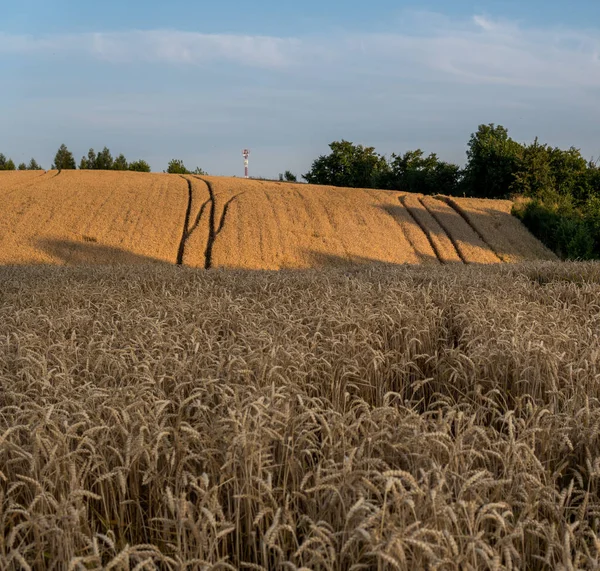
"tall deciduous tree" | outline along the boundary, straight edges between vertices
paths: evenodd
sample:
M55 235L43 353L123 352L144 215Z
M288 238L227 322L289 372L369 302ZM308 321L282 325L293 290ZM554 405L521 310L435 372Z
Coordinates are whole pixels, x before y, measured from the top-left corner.
M332 152L328 155L322 155L314 161L309 172L301 176L308 182L314 184L327 184L337 186L367 188L374 187L384 171L388 168L386 160L375 152L374 147L365 147L361 145L355 145L351 142L343 140L334 142L329 145Z
M460 168L456 165L439 160L435 152L425 157L421 148L413 151L409 151L401 155L392 154L388 171L384 173L380 179L379 187L392 190L400 190L431 195L437 193L456 194L460 180L461 173Z
M523 146L511 139L508 135L507 129L500 125L489 124L487 125L480 125L477 132L472 134L468 146L467 155L468 161L465 171L464 184L465 192L472 196L491 198L506 198L510 195L513 182L520 166L520 162L523 152Z
M53 166L52 164L52 169L63 170L72 170L76 169L76 165L75 160L72 153L68 149L64 143L59 148L55 156Z

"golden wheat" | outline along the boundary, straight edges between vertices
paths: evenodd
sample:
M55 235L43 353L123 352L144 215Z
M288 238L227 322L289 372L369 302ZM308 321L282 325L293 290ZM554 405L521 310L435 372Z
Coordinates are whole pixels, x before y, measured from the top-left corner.
M422 204L429 212L443 230L448 235L462 260L466 263L479 263L488 264L501 262L501 259L467 222L463 219L457 211L444 201L428 196L423 196L420 200Z
M271 269L352 266L376 263L393 264L434 264L454 262L495 263L554 258L510 213L508 201L471 201L463 199L435 198L390 191L353 189L225 178L100 171L51 171L44 173L19 172L0 175L0 198L4 202L0 217L0 263L112 264L162 262L205 268Z
M169 175L121 172L64 171L59 174L56 170L51 176L40 176L31 184L17 188L0 183L0 198L2 205L0 212L0 263L17 263L102 264L164 262L175 263L183 228L184 215L188 201L187 183L180 177Z
M401 202L414 219L428 236L437 256L442 263L463 263L456 248L450 238L442 228L438 222L425 207L422 202L423 196L416 194L407 193L401 197Z
M98 268L3 267L0 276L0 569L293 569L336 570L379 569L590 569L599 567L600 461L600 264L539 264L532 265L409 267L283 272L201 271L167 266Z
M444 200L466 219L471 226L478 232L493 249L503 261L515 263L532 260L556 260L557 256L547 248L529 232L523 232L523 225L517 218L511 215L513 202L508 200L476 199L460 199L444 196Z

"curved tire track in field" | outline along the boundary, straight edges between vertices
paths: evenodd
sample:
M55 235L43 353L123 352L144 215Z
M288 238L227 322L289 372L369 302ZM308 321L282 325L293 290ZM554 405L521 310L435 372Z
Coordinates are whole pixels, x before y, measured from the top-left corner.
M209 224L209 230L207 243L205 253L205 269L210 269L212 265L212 253L216 236L215 229L215 216L216 204L214 191L211 183L203 179L199 179L204 181L208 188L210 199Z
M457 254L463 263L467 264L469 263L465 258L463 254L460 249L458 244L447 228L441 220L432 210L428 208L424 201L422 197L419 197L419 201L422 205L437 222L447 236L456 251Z
M182 176L181 177L186 181L188 188L188 201L184 221L182 236L179 244L177 256L176 261L176 265L180 266L183 265L183 261L185 250L185 244L189 235L189 223L191 212L193 197L192 182L188 179Z
M224 205L218 224L216 220L217 216L216 211L216 195L211 182L201 177L195 176L194 178L202 181L207 187L209 194L209 200L204 203L201 208L192 231L197 227L199 223L204 210L209 205L210 205L207 243L205 253L205 259L204 268L209 270L212 266L212 258L214 246L214 242L223 229L231 203L244 192L241 192L230 198Z
M452 197L444 196L436 196L435 198L444 202L454 210L457 214L461 216L464 220L483 242L496 256L501 262L506 262L502 255L501 255L477 228L470 219L466 213Z
M399 200L402 205L406 210L411 218L423 232L427 238L432 249L436 256L438 260L442 265L446 263L443 259L436 245L433 240L430 232L428 228L421 224L421 223L408 206L405 202L405 196L400 196Z

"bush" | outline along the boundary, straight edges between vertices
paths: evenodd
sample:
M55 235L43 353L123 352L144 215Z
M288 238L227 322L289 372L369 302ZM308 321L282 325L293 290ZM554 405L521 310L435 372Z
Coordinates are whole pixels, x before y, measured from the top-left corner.
M600 259L600 200L596 198L594 202L581 209L574 206L570 197L563 197L556 196L546 201L539 199L534 199L524 204L513 208L513 213L521 220L531 233L563 259L580 260Z
M146 161L142 160L138 160L138 161L131 162L128 169L129 171L142 172L147 172L147 173L151 172L151 170L150 166Z

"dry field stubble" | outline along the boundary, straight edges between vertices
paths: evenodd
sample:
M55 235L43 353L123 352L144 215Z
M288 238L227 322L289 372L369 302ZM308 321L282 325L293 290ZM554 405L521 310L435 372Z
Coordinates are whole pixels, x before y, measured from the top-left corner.
M478 199L458 199L450 197L441 197L474 227L504 262L513 263L536 260L557 260L556 255L547 248L530 233L522 231L523 226L517 218L511 215L513 202L508 200Z
M408 193L401 197L401 202L415 221L427 236L439 260L443 263L463 263L457 250L452 241L437 221L425 207L422 201L422 196Z
M54 171L33 179L27 176L27 184L15 182L0 176L0 263L7 264L41 263L62 264L124 264L158 262L176 263L176 257L181 239L188 196L187 184L182 178L168 175L105 171ZM21 176L34 173L16 173Z
M270 182L219 177L202 177L209 187L214 199L214 211L209 225L212 229L211 267L258 269L305 268L317 266L336 266L369 262L396 263L419 263L428 256L430 260L435 255L429 249L424 257L414 249L406 234L407 229L412 223L408 217L386 211L386 201L398 202L383 192ZM196 267L205 265L204 251L186 247L186 263ZM207 210L203 216L211 218L211 212Z
M0 188L5 188L10 187L14 190L30 185L34 183L51 177L57 174L57 171L45 171L0 171Z
M207 272L164 266L149 268L1 268L0 276L0 569L558 569L597 568L600 563L600 348L600 265L547 263L527 266L376 268L347 271Z
M51 171L44 173L19 172L0 175L0 264L42 263L75 265L84 264L122 264L160 262L207 268L264 269L336 267L378 263L388 264L493 263L555 258L510 213L510 202L439 198L389 191L353 189L214 177L183 176L106 171Z
M429 212L439 225L450 238L456 250L462 261L466 263L475 263L490 264L502 262L499 257L470 225L447 203L438 199L429 196L425 196L419 199L422 204Z

